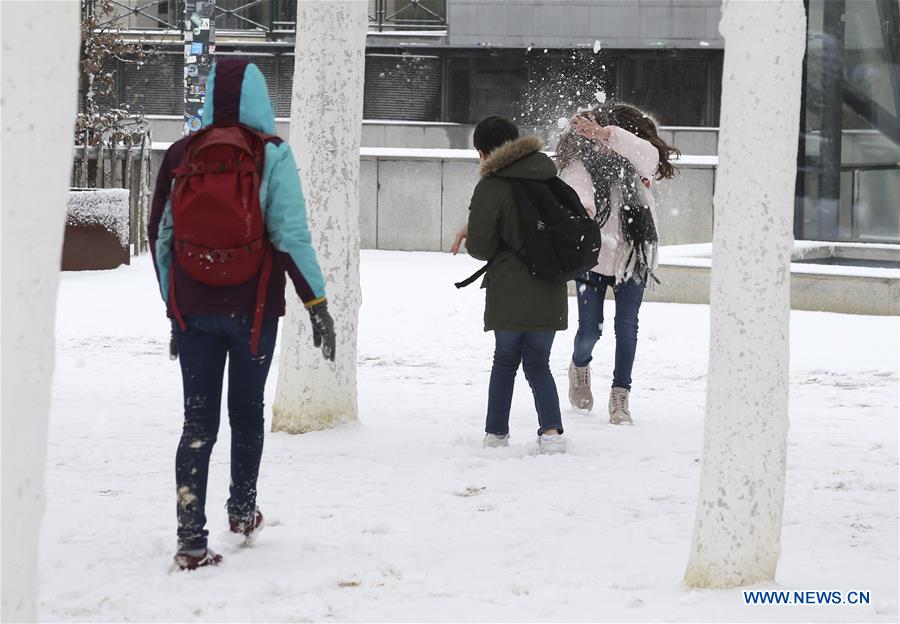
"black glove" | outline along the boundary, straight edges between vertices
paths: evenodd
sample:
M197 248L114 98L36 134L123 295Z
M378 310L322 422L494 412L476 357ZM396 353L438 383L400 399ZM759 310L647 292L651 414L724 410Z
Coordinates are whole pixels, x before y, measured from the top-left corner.
M313 330L313 334L314 346L322 349L323 355L326 360L334 361L335 357L335 341L334 322L327 309L327 302L323 301L308 308Z
M169 352L169 358L173 361L177 360L178 356L178 349L175 334L173 329L170 335Z

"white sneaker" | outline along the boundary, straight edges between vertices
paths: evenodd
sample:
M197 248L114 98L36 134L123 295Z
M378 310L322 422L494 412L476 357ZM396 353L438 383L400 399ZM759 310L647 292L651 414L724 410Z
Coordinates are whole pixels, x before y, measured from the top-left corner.
M538 442L539 452L543 454L558 454L566 452L566 445L565 440L561 434L548 434L547 433L539 435Z
M509 447L509 434L501 435L490 433L486 433L482 443L483 448L488 448Z
M569 399L572 406L579 409L591 410L594 402L591 390L591 385L590 366L578 367L574 365L574 362L570 362L568 373L569 387Z
M613 387L610 392L609 403L610 424L615 425L633 425L633 421L630 414L629 403L629 390L621 387Z

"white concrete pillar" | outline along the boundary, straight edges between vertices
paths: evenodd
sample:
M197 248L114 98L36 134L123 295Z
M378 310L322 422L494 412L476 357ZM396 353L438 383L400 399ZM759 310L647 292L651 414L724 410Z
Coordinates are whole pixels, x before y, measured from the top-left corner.
M367 8L366 0L298 0L298 8L290 142L299 166L314 245L325 277L329 312L334 318L337 338L335 363L324 361L320 350L313 348L309 316L296 297L289 297L288 313L283 327L279 376L272 430L299 433L326 428L357 419L357 324L361 295L359 280L359 150L361 137Z
M693 543L684 582L693 587L734 587L773 579L779 557L788 425L790 263L801 89L801 65L806 42L806 21L802 0L724 0L720 30L725 40L723 82L711 281L711 337L701 487Z
M64 225L73 154L74 123L76 114L80 29L80 4L76 1L33 1L0 2L0 21L2 25L2 199L2 289L2 450L2 621L32 621L36 620L38 539L45 506L44 483L51 384L54 368L54 327Z

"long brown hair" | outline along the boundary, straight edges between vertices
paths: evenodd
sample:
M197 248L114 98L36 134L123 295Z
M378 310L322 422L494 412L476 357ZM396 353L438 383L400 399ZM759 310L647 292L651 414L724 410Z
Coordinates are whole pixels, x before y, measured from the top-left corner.
M633 106L621 103L603 104L590 111L586 111L578 115L592 120L602 126L616 125L651 143L659 151L659 165L657 171L657 179L672 178L678 170L670 160L681 155L680 150L668 144L659 136L656 123L652 118ZM574 160L578 159L582 148L589 140L578 135L573 130L568 130L561 135L556 154L557 165L560 171Z

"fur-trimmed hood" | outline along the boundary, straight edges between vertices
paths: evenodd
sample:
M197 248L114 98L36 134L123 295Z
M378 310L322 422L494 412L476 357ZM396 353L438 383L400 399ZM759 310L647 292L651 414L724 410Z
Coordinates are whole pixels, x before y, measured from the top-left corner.
M535 135L529 135L506 143L495 149L482 163L480 167L480 173L483 178L492 175L503 177L515 177L533 179L546 179L556 175L556 168L552 161L544 154L539 152L544 147L541 138Z

